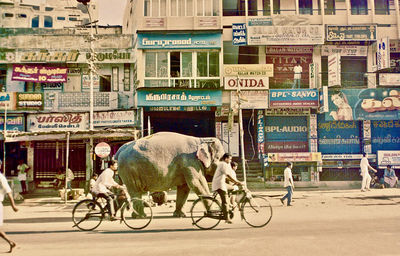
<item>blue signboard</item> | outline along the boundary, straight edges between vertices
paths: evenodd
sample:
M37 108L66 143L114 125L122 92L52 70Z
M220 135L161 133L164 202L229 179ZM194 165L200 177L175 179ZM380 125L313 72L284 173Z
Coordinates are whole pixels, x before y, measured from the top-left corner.
M222 91L206 90L182 90L180 89L176 90L171 89L167 90L137 90L138 107L157 106L222 106Z
M324 154L357 154L361 153L360 126L360 121L325 121L322 115L318 115L318 151Z
M138 48L141 49L221 49L221 33L208 33L206 34L138 34Z
M269 102L271 108L279 107L318 107L319 103L318 90L316 89L271 89L269 96L270 101Z
M244 23L234 23L233 25L232 23L232 28L233 38L232 42L234 46L246 45L247 43L246 24Z
M6 127L7 131L25 131L25 117L23 116L7 116L7 122ZM4 129L4 115L2 116L0 116L0 130L3 131Z
M266 143L266 152L308 152L308 132L307 117L303 116L290 116L286 117L278 116L266 116L265 119Z
M334 120L380 120L395 120L400 119L400 89L392 88L371 88L362 90L356 89L330 90L328 99L329 111L325 114L325 118L327 121Z
M379 150L400 150L400 120L392 120L388 121L382 120L384 121L371 121L371 136L372 152L375 153Z

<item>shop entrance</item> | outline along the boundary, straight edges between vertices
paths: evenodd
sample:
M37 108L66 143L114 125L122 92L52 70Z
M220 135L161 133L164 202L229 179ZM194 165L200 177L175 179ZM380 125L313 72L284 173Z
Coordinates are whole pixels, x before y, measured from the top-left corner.
M148 121L150 117L151 129L152 133L164 131L168 131L175 132L192 136L201 137L211 137L215 136L215 114L213 111L191 112L184 112L179 111L175 112L149 112L145 113L145 128L147 131Z

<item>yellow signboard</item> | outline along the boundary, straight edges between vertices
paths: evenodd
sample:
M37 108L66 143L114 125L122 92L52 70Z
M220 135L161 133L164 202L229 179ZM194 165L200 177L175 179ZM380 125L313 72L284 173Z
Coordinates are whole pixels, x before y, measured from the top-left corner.
M247 76L254 77L258 76L267 77L273 77L273 64L250 64L242 65L238 64L240 65L224 65L224 76L246 77Z

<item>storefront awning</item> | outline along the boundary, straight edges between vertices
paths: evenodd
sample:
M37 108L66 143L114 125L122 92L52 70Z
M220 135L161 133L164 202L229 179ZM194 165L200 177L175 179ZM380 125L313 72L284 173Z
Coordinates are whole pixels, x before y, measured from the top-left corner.
M136 129L105 129L107 130L80 131L58 131L36 132L12 132L8 131L6 134L6 142L36 141L62 140L66 140L68 132L70 133L70 140L80 140L94 138L92 139L107 138L130 139L137 140L140 135L140 131ZM4 131L1 135L1 139L4 140Z

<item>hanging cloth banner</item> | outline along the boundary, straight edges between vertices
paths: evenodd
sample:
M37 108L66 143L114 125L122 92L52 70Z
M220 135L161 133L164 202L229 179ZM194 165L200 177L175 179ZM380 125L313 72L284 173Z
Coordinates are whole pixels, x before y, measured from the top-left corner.
M47 83L62 83L67 82L67 78L68 68L58 67L50 67L39 65L24 65L14 64L13 67L12 80L15 81L36 82Z

